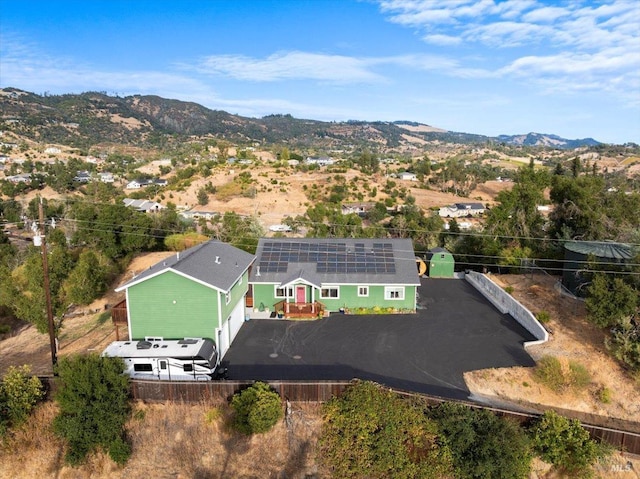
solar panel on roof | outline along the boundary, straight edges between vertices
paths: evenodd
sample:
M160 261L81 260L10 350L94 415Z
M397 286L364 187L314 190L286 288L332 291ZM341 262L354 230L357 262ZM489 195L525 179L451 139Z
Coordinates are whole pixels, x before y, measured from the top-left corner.
M348 245L343 242L278 242L268 241L263 244L261 258L259 265L263 272L286 272L289 263L315 263L317 273L369 273L384 274L395 273L395 263L393 253L393 244L386 242L375 242L368 248L364 242Z

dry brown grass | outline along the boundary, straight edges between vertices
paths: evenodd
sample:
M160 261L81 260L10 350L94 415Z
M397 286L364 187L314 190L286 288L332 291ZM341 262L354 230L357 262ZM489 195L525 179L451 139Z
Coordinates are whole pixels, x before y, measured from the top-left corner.
M177 403L157 404L136 403L133 416L127 426L127 432L132 445L133 453L128 463L121 469L103 453L93 454L83 466L72 468L63 464L64 443L52 433L50 425L57 411L55 404L48 402L41 406L23 428L17 431L0 449L0 479L41 478L67 479L152 477L157 478L279 478L330 477L316 463L315 451L321 423L318 405L295 405L288 421L282 421L269 433L247 437L229 429L230 409L225 405L198 404L190 405Z

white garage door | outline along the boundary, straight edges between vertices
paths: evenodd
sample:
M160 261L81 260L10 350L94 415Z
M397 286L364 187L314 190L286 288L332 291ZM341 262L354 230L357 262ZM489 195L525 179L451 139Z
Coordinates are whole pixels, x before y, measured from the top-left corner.
M223 325L223 329L217 329L217 342L220 358L222 358L227 351L230 345L229 340L229 324L226 320Z
M233 310L229 319L229 344L231 344L242 326L244 322L245 309L244 306L244 299L238 303L238 304Z

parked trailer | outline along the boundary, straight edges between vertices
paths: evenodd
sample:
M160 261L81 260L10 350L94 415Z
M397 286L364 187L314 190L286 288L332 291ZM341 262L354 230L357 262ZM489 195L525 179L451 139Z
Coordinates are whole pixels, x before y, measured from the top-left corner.
M125 365L124 373L135 379L146 379L182 381L208 381L218 376L219 356L216 346L212 340L200 338L186 338L179 340L166 340L156 337L146 337L145 340L131 341L114 341L103 351L102 356L123 358Z

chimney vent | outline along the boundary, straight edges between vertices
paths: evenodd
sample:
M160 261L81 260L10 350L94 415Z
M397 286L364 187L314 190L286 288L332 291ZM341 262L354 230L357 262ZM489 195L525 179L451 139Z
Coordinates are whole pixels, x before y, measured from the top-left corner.
M256 275L258 277L260 277L261 276L260 271L260 267L259 265L255 268L257 268Z
M220 257L218 256L216 256L215 261L216 264L221 264L220 259Z

